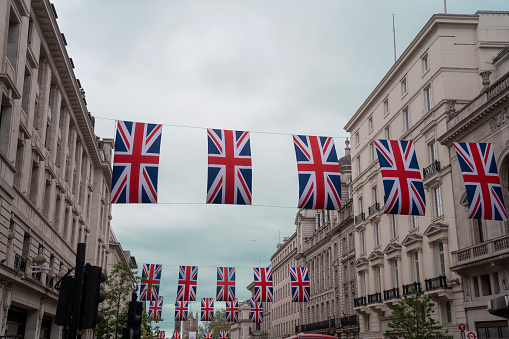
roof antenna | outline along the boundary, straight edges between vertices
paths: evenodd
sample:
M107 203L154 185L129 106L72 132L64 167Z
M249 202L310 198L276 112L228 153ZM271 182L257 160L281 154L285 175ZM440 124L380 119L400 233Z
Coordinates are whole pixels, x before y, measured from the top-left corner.
M395 26L394 13L393 15L393 33L394 49L394 56L395 64L397 59L396 56L396 39L395 30Z

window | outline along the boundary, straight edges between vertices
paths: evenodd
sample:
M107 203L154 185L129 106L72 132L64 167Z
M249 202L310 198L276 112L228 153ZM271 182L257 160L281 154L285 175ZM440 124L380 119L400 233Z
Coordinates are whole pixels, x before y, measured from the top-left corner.
M416 229L418 226L418 219L416 215L411 215L411 229Z
M375 222L374 224L375 240L375 246L378 247L381 245L380 232L379 222Z
M365 332L369 332L370 330L370 315L368 314L364 316L364 328Z
M401 87L402 95L405 95L407 92L407 80L405 76L401 82Z
M382 291L382 283L381 272L380 265L378 265L376 266L376 270L377 288L377 292L381 293Z
M385 129L385 136L386 140L390 140L390 128L388 125Z
M403 120L404 130L405 132L409 130L410 129L409 114L408 107L406 107L405 109L404 107L402 114L403 112Z
M439 217L443 215L442 210L441 191L440 185L437 186L433 188L432 189L432 196L434 212L434 217Z
M433 141L428 144L428 154L430 163L432 163L436 161L437 159L437 154L436 143L437 142Z
M361 196L358 200L359 210L360 212L358 213L362 213L363 211L363 200Z
M422 57L421 62L422 60L422 65L423 73L426 72L429 68L429 62L428 55L427 53Z
M368 123L369 131L372 131L373 129L373 119L371 116L368 120Z
M360 143L360 139L358 131L356 134L355 132L355 139L356 145L357 147Z
M396 258L394 261L393 259L393 266L392 264L393 270L393 279L394 287L398 288L399 286L399 279L398 262Z
M373 187L372 188L372 198L373 204L376 204L377 202L377 187L375 186Z
M451 303L450 301L446 301L444 304L444 318L445 324L451 324L453 323L452 316L452 312Z
M357 156L356 160L357 168L357 175L360 175L361 171L360 156Z
M432 106L431 87L430 85L429 85L425 87L424 92L425 108L425 112L429 112L431 110Z
M437 248L437 257L438 263L439 275L445 276L445 262L444 247L442 242L439 242Z
M392 238L396 238L398 236L397 221L395 213L390 215L391 223L391 232Z
M472 219L474 225L473 229L474 235L474 244L479 244L485 242L483 228L483 224L481 219Z
M414 275L416 282L420 282L419 262L419 256L417 251L415 251L413 255L413 265Z
M360 240L361 250L361 254L365 254L366 253L365 240L365 230L361 230L360 233Z
M383 103L384 110L384 114L388 114L389 112L389 106L388 99L385 99Z

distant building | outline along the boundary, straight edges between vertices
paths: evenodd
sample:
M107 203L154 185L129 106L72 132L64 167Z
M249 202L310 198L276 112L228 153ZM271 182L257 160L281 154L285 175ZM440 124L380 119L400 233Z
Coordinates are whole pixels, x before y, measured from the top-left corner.
M198 325L199 315L197 311L194 315L190 310L188 313L188 320L180 322L181 321L176 321L175 324L175 331L181 331L181 333L182 339L188 339L189 337L189 332L198 332Z
M249 339L253 331L252 329L252 325L250 318L250 309L251 309L250 305L249 300L245 300L238 303L239 309L239 317L238 322L231 323L230 339Z

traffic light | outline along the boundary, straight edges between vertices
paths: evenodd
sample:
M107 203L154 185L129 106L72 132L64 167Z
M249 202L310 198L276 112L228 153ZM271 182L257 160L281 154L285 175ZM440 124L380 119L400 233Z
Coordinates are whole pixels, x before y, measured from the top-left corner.
M56 325L65 326L70 324L71 307L72 293L72 287L74 278L70 276L64 276L59 283L59 291L59 295L56 313L54 321Z
M82 288L81 315L81 329L91 329L95 328L97 324L104 320L104 317L98 310L99 303L105 300L105 294L100 289L100 285L107 280L106 274L102 272L102 268L98 266L91 266L90 264L86 264L84 268L84 275Z
M143 303L136 301L129 302L128 317L127 327L133 330L132 332L133 334L132 339L141 339L141 325L142 321Z

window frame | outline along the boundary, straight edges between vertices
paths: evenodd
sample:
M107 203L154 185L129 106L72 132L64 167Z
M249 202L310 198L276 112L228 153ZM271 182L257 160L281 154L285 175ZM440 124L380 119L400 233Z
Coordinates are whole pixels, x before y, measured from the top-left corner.
M406 132L410 130L410 123L409 110L407 105L402 111L403 119L404 132Z
M424 96L425 112L430 112L432 109L433 108L432 99L431 84L426 85L423 90Z
M441 185L437 185L433 187L432 187L431 191L432 195L433 207L433 216L434 218L438 218L443 216L443 208L441 190Z
M401 88L402 96L405 96L408 92L407 84L407 80L406 76L401 80L400 85L401 83Z

